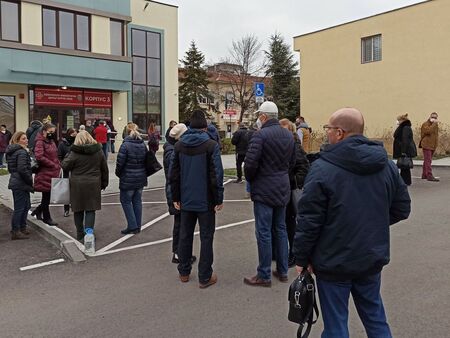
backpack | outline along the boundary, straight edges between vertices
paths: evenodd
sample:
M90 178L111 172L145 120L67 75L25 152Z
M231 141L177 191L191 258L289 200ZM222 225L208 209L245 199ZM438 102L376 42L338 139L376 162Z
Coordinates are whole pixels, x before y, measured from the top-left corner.
M297 332L297 338L307 338L310 333L312 325L317 322L319 312L315 295L315 281L309 272L305 269L291 284L288 292L289 308L288 320L296 323L300 325ZM302 337L302 333L305 323L307 323L307 329ZM316 315L316 319L313 321L314 311Z

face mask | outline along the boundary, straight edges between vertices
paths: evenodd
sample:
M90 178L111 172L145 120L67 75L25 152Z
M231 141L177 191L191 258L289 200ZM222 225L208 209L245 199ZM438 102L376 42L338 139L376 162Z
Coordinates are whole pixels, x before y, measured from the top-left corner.
M69 136L67 137L66 138L67 142L71 144L74 142L75 138L74 136Z
M260 119L257 119L256 124L259 130L260 129L262 128L262 123Z
M396 123L397 127L400 123L400 121L397 120Z
M430 118L430 122L433 123L437 121L437 119L435 118Z
M52 133L48 133L47 135L47 139L52 140L54 139L55 135Z
M4 130L0 131L4 134L6 134L6 131Z

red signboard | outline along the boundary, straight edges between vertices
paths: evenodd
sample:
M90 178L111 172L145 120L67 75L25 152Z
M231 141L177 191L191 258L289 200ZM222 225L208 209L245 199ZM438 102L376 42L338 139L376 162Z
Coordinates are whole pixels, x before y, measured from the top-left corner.
M67 90L52 88L35 88L34 95L34 101L35 105L61 106L82 107L83 105L83 92L80 90Z
M77 107L108 108L112 108L112 92L72 90L53 88L35 88L34 95L34 105L56 106Z
M111 92L89 91L84 91L84 105L85 107L106 108L112 108L112 94Z
M234 109L227 109L229 110L225 110L224 113L224 114L229 115L237 115L237 111Z

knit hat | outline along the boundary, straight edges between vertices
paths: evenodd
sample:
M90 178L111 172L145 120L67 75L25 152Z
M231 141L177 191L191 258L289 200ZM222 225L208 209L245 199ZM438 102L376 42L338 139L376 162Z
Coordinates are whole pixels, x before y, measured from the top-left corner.
M200 110L194 110L192 114L190 120L190 128L197 129L202 129L207 128L207 123L204 112Z
M187 131L187 128L185 124L181 123L177 124L170 130L169 136L175 139L175 140L179 140L182 135Z

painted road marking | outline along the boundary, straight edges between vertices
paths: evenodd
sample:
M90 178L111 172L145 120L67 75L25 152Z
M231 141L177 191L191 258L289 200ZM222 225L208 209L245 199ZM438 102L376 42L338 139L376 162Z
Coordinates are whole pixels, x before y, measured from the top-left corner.
M25 271L34 269L43 267L60 263L65 262L65 260L63 259L58 259L54 260L36 264L23 267L22 267L18 270L22 271Z
M101 253L100 250L96 252L93 256L102 256L120 252L125 251L156 245L169 242L172 241L172 237L168 238L167 238L151 242L149 242L132 246L117 249L108 251L104 250ZM246 224L254 222L254 219L251 219L243 221L229 224L217 227L216 230L221 230ZM194 233L195 236L199 235L199 231Z

